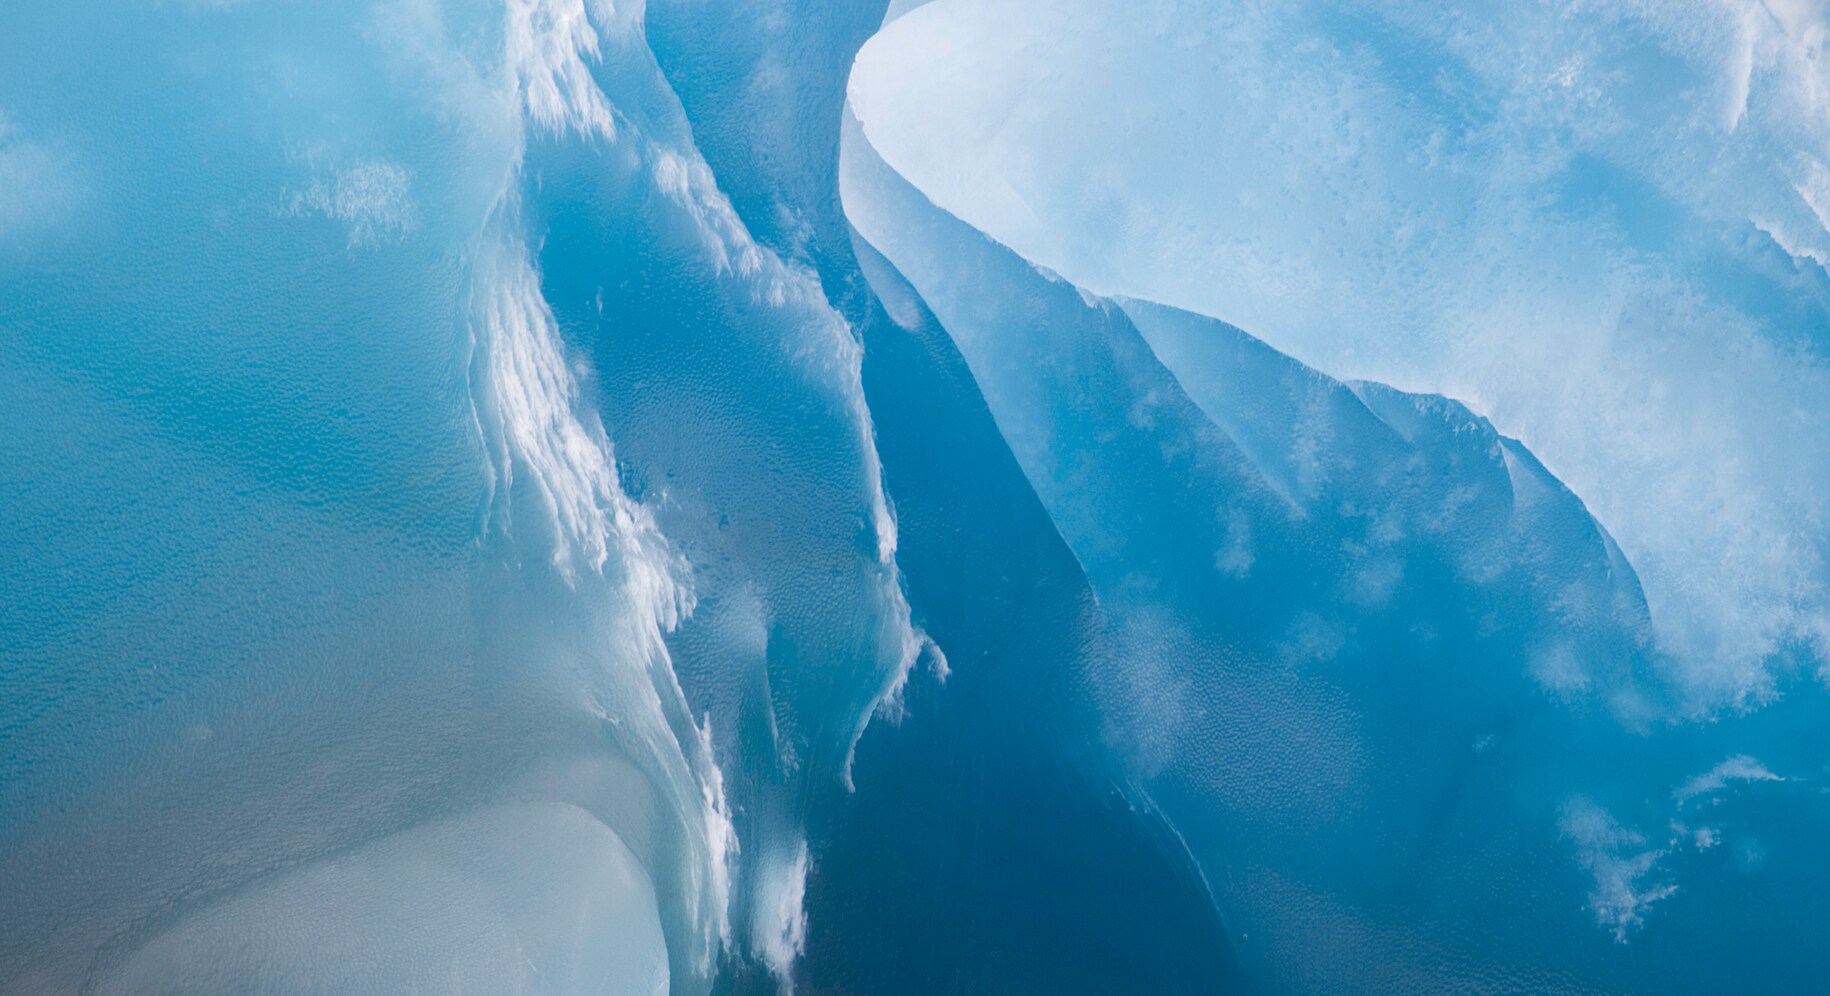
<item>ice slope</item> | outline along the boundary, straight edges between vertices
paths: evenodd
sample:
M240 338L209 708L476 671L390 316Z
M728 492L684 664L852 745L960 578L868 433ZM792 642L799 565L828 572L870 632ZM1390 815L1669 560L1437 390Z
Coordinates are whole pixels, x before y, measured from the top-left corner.
M877 707L900 686L922 645L909 620L893 557L897 541L860 382L861 346L845 319L829 304L812 269L755 241L697 150L689 121L648 47L641 19L622 8L604 30L592 71L616 111L617 138L603 142L536 142L526 167L539 176L539 195L526 206L530 224L541 234L542 287L567 338L590 368L592 396L617 435L621 472L691 569L697 606L670 640L676 669L726 771L743 860L733 916L745 946L784 973L802 944L801 895L807 860L802 816L845 789L852 744Z
M9 758L7 986L397 989L405 980L554 991L704 987L729 948L730 789L744 811L743 939L783 965L800 943L801 795L841 784L857 732L913 660L917 645L895 578L893 533L859 390L857 342L802 274L753 244L710 179L642 41L640 8L519 3L332 5L311 12L203 6L133 11L81 33L82 11L11 14L8 95L50 93L15 125L67 151L86 213L8 235L9 403L69 419L16 437L8 475L9 595ZM673 373L666 363L693 364L705 379L626 415L630 457L614 461L600 393L605 379ZM670 354L666 310L618 322L654 298L619 295L633 275L695 332L707 309L725 308L730 325ZM565 263L553 246L636 239L622 269ZM435 908L451 925L392 937L384 924ZM719 745L752 766L727 783L711 757ZM570 893L528 884L565 868L582 876ZM288 936L279 915L326 924L323 935ZM107 80L70 75L93 59L120 63ZM348 957L349 976L293 970ZM592 925L627 941L595 953ZM552 205L596 198L554 224ZM500 853L525 846L542 857L504 864Z
M915 618L937 641L891 724L872 724L861 745L853 795L812 815L813 857L807 887L807 956L794 975L810 991L932 992L938 989L1047 993L1075 989L1207 992L1237 984L1236 966L1201 877L1160 816L1147 810L1120 773L1095 749L1099 719L1077 691L1110 650L1084 581L1018 471L943 331L933 324L912 330L893 321L864 275L879 257L854 243L838 197L839 125L851 50L873 31L881 12L868 5L793 4L771 7L669 3L649 7L649 38L695 126L695 136L735 208L763 244L810 267L865 346L863 374L886 479L897 501L898 553ZM1069 897L1038 903L1039 887L1064 882ZM736 967L732 985L773 989ZM1109 910L1135 910L1131 923L1114 930Z
M1533 452L1604 521L1642 579L1667 673L1699 714L1770 700L1797 670L1822 666L1830 583L1821 497L1830 474L1822 398L1830 394L1823 163L1830 162L1821 5L1698 2L1473 4L1282 2L1134 4L1073 0L1043 9L1019 0L941 0L892 23L863 50L853 88L861 120L887 159L946 209L1094 292L1154 299L1224 318L1327 373L1462 398Z
M431 929L400 941L397 968L416 980L441 962L474 985L598 986L604 974L556 972L544 957L475 939L536 934L545 909L514 897L529 866L496 881L501 820L470 821L468 808L531 795L583 807L605 826L606 876L630 882L626 926L660 917L675 989L693 991L727 955L786 973L802 942L806 819L845 791L857 732L900 686L920 647L895 574L895 536L859 382L860 345L804 263L754 243L696 151L684 115L646 47L640 6L517 3L329 7L300 24L283 12L207 6L143 12L93 36L62 36L73 23L36 12L9 35L67 54L141 45L143 75L72 87L37 111L64 130L100 106L93 133L53 135L59 154L121 170L111 216L16 232L6 324L28 352L7 374L41 392L8 394L23 409L70 410L72 424L24 434L17 466L49 466L51 451L100 434L93 470L9 476L12 547L30 570L14 582L16 779L28 788L5 853L14 907L8 977L56 987L81 977L126 985L395 987L403 977L362 952L384 919L438 906L472 934ZM286 506L257 493L218 527L255 545L246 555L213 551L211 502L165 490L181 459L148 441L127 463L147 466L149 511L69 508L74 483L112 475L108 414L54 393L67 366L179 422L174 435L289 482L332 526L285 525ZM94 616L50 608L93 584L128 616L119 643L157 642L133 613L158 616L208 665L240 673L233 688L202 684L207 669L145 661L151 693L100 708L135 665L95 650ZM353 975L313 976L291 941L235 927L278 915L276 896L349 922L303 945L327 959L349 945ZM149 584L120 539L85 546L85 524L202 545L176 589ZM530 811L524 843L588 868L590 835ZM146 343L172 351L169 373L117 339L118 315L151 315ZM20 54L13 93L59 78L51 57ZM60 266L151 285L73 293ZM177 700L141 739L126 740L109 721L146 722L147 698ZM221 284L167 286L158 268L192 266ZM184 185L160 174L219 158L233 165ZM221 835L249 837L237 861L209 868ZM268 643L300 655L296 680L259 655ZM140 816L168 804L187 814L167 828ZM237 496L245 487L204 478L200 494ZM369 881L392 876L402 894L383 904ZM455 876L392 865L423 860L452 865ZM261 836L237 823L287 812ZM99 561L73 580L60 557ZM291 386L316 405L273 405ZM121 829L91 837L73 830L94 820ZM102 503L134 492L97 480ZM122 907L92 902L86 890L110 890ZM631 978L657 979L638 950ZM243 269L215 274L210 251Z
M724 943L727 820L718 776L672 674L662 637L691 598L647 512L624 495L597 414L583 403L519 227L523 142L550 109L511 6L439 12L408 4L235 9L200 7L10 11L5 82L12 126L57 149L72 212L7 232L5 403L23 431L7 436L6 807L0 876L7 899L0 986L10 991L396 991L416 985L553 992L702 990ZM479 30L497 42L479 67L447 40ZM617 944L579 949L563 931L594 926Z
M1727 812L1747 794L1793 783L1740 752L1750 750L1818 771L1813 749L1752 721L1668 728L1671 693L1654 667L1645 602L1631 567L1584 506L1521 446L1452 400L1330 380L1226 324L1146 302L1097 298L1030 264L935 206L887 168L857 128L847 133L842 184L849 218L907 282L958 347L1015 457L1092 584L1117 646L1090 685L1110 743L1200 860L1248 977L1277 991L1710 990L1755 975L1783 988L1820 980L1825 966L1796 952L1805 940L1776 908L1815 908L1815 892L1732 861L1710 862L1713 836L1694 837L1686 787L1699 771L1737 771L1739 779L1702 778ZM1773 822L1735 820L1751 840L1822 825L1814 791L1798 787L1769 802ZM1682 953L1727 914L1772 957L1699 958ZM1815 866L1809 847L1791 847L1787 861ZM1815 713L1822 698L1805 693L1795 708Z

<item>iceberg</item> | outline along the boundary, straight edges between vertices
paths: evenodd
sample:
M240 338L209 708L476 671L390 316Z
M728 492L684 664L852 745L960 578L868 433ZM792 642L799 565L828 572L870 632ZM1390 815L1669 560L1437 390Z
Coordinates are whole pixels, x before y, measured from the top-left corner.
M1103 295L1147 298L1228 319L1285 353L1335 375L1464 399L1527 447L1595 511L1640 574L1665 672L1694 716L1771 700L1800 661L1823 660L1830 597L1820 499L1830 475L1821 400L1830 389L1826 357L1824 168L1826 115L1822 11L1812 3L1514 4L1489 9L1383 0L1360 4L1168 1L1142 13L1110 0L1069 0L1043 15L1022 0L938 0L890 24L863 49L850 89L859 118L886 159L940 205L1030 258Z
M1435 22L1407 5L1162 5L674 0L188 0L81 3L0 12L0 649L0 993L1095 993L1811 990L1830 976L1813 934L1830 884L1824 770L1822 278L1813 138L1781 138L1782 101L1813 101L1814 20L1807 9L1584 13L1649 45L1614 48L1531 7ZM1740 139L1714 177L1617 162L1662 85L1721 59L1697 120ZM1549 180L1518 159L1558 121L1586 124ZM1540 350L1493 329L1542 303ZM1531 58L1510 68L1483 45L1516 28ZM1187 142L1227 150L1194 185ZM1222 122L1189 92L1254 104ZM1342 121L1358 154L1318 152ZM1570 250L1538 287L1520 275Z

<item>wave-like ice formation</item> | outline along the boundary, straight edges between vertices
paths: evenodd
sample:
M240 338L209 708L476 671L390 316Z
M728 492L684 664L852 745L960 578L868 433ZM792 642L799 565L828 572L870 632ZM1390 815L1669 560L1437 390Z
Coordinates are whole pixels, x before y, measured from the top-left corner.
M1473 11L1427 18L1411 5L1162 5L676 0L357 0L109 5L81 0L0 12L0 653L0 992L1530 992L1812 990L1830 977L1813 932L1825 909L1822 646L1822 430L1818 138L1783 133L1786 109L1818 109L1816 20L1804 6ZM1494 331L1533 307L1542 350ZM1692 108L1635 85L1692 84ZM1620 157L1648 134L1671 156ZM1510 31L1524 63L1492 55Z

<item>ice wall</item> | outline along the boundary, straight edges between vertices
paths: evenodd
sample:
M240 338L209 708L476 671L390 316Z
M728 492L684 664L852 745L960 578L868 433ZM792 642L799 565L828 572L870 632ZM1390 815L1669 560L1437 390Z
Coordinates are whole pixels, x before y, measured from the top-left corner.
M1686 692L1680 708L1702 712L1772 699L1798 670L1822 666L1828 596L1821 500L1830 445L1818 400L1829 392L1819 178L1826 158L1820 15L1811 5L1537 3L1448 9L1404 2L1132 5L1079 0L1043 9L1011 0L942 0L893 23L864 50L852 88L860 118L887 159L944 207L1086 288L1167 302L1226 319L1325 372L1460 398L1530 449L1595 511L1641 576L1669 677Z
M1768 543L1773 524L1815 522L1815 310L1810 270L1758 269L1748 246L1695 248L1748 181L1685 189L1692 216L1627 255L1615 241L1668 216L1632 214L1614 174L1544 204L1506 186L1518 244L1472 256L1499 300L1584 302L1681 271L1736 274L1694 294L1729 302L1792 351L1698 334L1658 352L1651 331L1546 339L1572 378L1555 418L1586 419L1588 451L1544 411L1437 379L1432 350L1528 375L1535 353L1494 352L1487 325L1446 339L1432 298L1404 304L1434 323L1375 343L1314 316L1349 310L1375 331L1418 288L1447 281L1443 253L1508 116L1562 106L1504 89L1483 31L1543 29L1532 8L1449 21L1341 10L1164 4L1122 19L1091 0L1024 10L1007 3L388 0L17 8L0 15L0 991L1063 992L1714 990L1822 988L1813 932L1830 891L1821 846L1825 691L1785 669L1809 656L1814 547ZM1733 12L1748 83L1709 126L1750 136L1775 127L1774 80L1805 79L1813 43L1805 11ZM1167 239L1142 196L1169 190L1216 214L1183 217L1284 222L1250 229L1285 259L1316 253L1333 294L1209 266L1200 239ZM1108 143L1104 195L1028 183L1106 137L1051 145L1042 129L1070 107L1101 128L1111 114L1134 135ZM1404 165L1379 130L1415 114L1490 109L1436 148L1450 165ZM1194 190L1165 136L1232 136L1215 174L1260 191L1234 204ZM951 130L925 103L948 81L983 95L1028 86L990 130ZM1256 118L1161 115L1203 67L1231 75ZM1649 33L1665 51L1715 52L1680 13L1577 13ZM1350 99L1345 120L1367 151L1315 176L1331 93ZM1702 481L1717 510L1648 500L1620 519L1618 496ZM1519 267L1575 246L1562 265L1591 282L1548 283L1520 297ZM1084 72L1148 57L1139 86L1094 94ZM1291 37L1326 70L1271 93ZM930 170L963 149L990 151L997 167L964 181ZM1758 229L1813 259L1782 197ZM1796 477L1744 442L1765 430L1802 453ZM1392 195L1413 241L1354 212ZM1666 377L1660 418L1622 422L1630 401ZM1689 544L1661 561L1647 520ZM1623 394L1596 391L1589 362L1608 362ZM1721 553L1719 525L1739 523L1750 549ZM1668 624L1672 604L1698 609L1695 634ZM1699 668L1696 638L1733 648ZM1073 241L1100 224L1111 253Z
M1787 835L1822 819L1807 789L1759 804L1743 797L1787 782L1739 752L1749 750L1815 771L1810 748L1758 719L1669 728L1684 693L1665 684L1636 572L1589 510L1521 445L1457 402L1365 382L1339 383L1221 322L1143 301L1102 299L1023 259L936 206L877 158L862 128L847 133L842 184L848 216L912 290L876 282L886 304L916 295L959 349L1013 453L1096 592L1115 644L1090 684L1108 742L1200 861L1249 980L1278 991L1709 989L1753 970L1779 986L1817 977L1819 965L1782 954L1803 941L1761 905L1815 902L1762 870L1767 834ZM1685 785L1728 788L1715 807L1771 806L1765 819L1734 819L1758 862L1720 861L1712 834L1693 836ZM1774 960L1693 958L1680 953L1711 916L1730 916ZM1808 715L1822 698L1806 693L1786 711ZM1815 864L1807 847L1788 853L1798 869ZM1716 781L1717 764L1753 777Z
M678 557L618 481L608 440L545 302L522 220L527 134L598 131L605 97L573 71L595 28L557 8L383 4L288 10L191 7L16 12L5 87L29 147L52 149L70 210L7 230L5 402L31 430L9 436L7 672L7 809L0 875L9 899L0 985L8 990L395 991L420 985L561 992L704 990L725 945L728 824L720 775L674 678L662 636L692 603ZM580 948L574 928L612 941Z
M897 579L895 530L860 383L861 345L806 263L755 241L698 152L684 112L649 50L641 5L517 1L327 5L309 12L204 4L137 9L83 34L81 12L17 12L9 72L5 170L23 189L8 205L6 324L17 345L7 403L68 416L13 440L17 467L61 465L54 474L8 474L14 601L8 782L21 792L2 867L22 926L8 933L7 977L55 987L84 978L124 987L477 987L703 989L728 957L786 974L803 945L807 815L845 794L856 736L895 696L922 646ZM424 908L448 918L386 942L382 923ZM68 83L71 64L115 59L118 72ZM569 942L550 934L570 904L580 919ZM497 852L523 845L545 856L504 863ZM539 886L570 867L580 882ZM170 826L143 815L172 806ZM343 949L349 966L318 970Z

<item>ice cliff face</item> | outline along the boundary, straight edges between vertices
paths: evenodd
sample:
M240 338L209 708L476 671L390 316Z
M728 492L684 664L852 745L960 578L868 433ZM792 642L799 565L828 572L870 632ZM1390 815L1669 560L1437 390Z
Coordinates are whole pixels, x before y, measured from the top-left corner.
M895 4L387 0L324 4L196 3L20 8L0 19L0 408L13 428L0 439L0 992L852 992L1575 991L1809 987L1830 970L1811 952L1823 889L1821 690L1697 723L1697 685L1678 673L1633 551L1525 446L1466 403L1334 375L1203 314L1080 287L941 208L878 153L885 113L853 81L855 55L956 6Z
M1465 399L1540 457L1606 524L1642 579L1663 671L1692 715L1768 701L1801 665L1822 660L1830 600L1821 497L1830 474L1821 401L1830 388L1825 342L1823 163L1830 161L1820 4L1534 2L1484 7L1383 0L1353 4L1164 2L1145 10L1104 0L1070 0L1043 14L1020 0L940 0L893 23L863 51L852 86L861 120L888 161L940 204L1023 254L1102 294L1145 297L1220 316L1328 373Z

